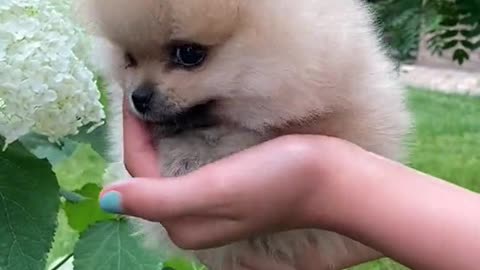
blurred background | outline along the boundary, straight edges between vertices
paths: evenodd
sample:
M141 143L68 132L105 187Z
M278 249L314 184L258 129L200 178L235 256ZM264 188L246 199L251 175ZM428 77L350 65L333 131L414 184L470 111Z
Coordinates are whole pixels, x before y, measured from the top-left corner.
M480 29L478 23L480 19L480 0L461 0L453 1L431 0L381 0L379 1L368 1L377 16L377 23L390 54L399 64L404 79L411 85L449 92L467 93L477 92L480 87L478 75L480 68Z

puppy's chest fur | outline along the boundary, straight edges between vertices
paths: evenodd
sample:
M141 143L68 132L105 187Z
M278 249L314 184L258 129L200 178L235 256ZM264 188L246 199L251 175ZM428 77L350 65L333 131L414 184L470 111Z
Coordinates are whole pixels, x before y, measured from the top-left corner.
M260 143L265 140L268 136L251 131L224 126L218 126L201 129L188 130L178 134L165 136L165 129L160 129L154 130L158 146L160 159L160 165L163 176L168 177L180 176L193 171L205 165Z

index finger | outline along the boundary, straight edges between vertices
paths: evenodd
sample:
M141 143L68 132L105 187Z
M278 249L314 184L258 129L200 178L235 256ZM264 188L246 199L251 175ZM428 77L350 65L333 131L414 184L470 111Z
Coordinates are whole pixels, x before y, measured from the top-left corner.
M135 177L160 177L160 172L158 166L158 160L156 151L152 139L151 134L145 122L143 122L133 115L129 108L128 101L124 98L123 107L123 128L124 160L126 168L131 175Z

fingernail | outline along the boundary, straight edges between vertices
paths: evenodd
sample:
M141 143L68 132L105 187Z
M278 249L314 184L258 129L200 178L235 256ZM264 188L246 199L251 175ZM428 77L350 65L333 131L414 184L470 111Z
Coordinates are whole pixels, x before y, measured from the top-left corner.
M122 200L121 195L119 192L115 191L112 191L105 193L100 199L99 203L102 210L109 213L116 214L121 214L123 213L122 204Z

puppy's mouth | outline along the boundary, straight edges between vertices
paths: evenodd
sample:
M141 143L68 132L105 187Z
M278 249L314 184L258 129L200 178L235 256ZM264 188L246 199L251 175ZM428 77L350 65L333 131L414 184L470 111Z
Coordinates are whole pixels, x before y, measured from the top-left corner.
M166 136L176 135L188 131L199 129L205 129L217 125L219 121L213 114L213 110L217 101L213 100L208 100L210 101L203 102L177 112L158 115L149 115L151 116L144 115L147 121L151 122L157 131Z

